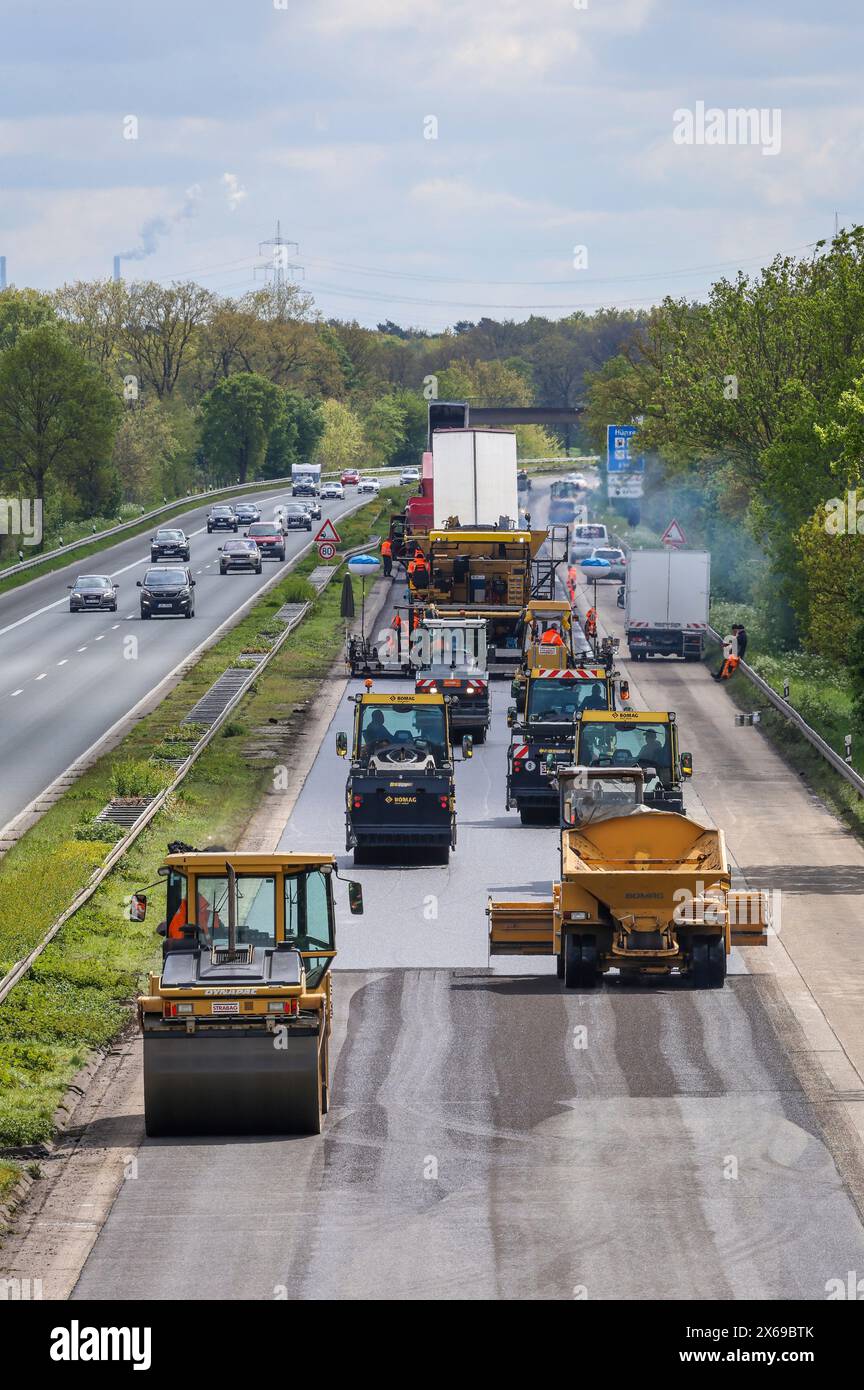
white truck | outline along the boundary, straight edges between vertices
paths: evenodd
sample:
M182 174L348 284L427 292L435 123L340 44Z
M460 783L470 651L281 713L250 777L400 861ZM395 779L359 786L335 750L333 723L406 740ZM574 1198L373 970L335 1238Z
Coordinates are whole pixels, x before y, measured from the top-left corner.
M320 491L322 469L320 464L295 464L292 470L292 496L317 496Z
M665 549L659 550L633 550L628 559L625 598L625 632L631 658L641 661L652 655L675 655L689 661L696 661L702 658L709 617L710 569L710 553L703 551Z
M492 528L502 526L510 530L519 524L516 436L511 430L469 429L437 429L432 436L434 530L444 529L449 520L456 518L462 527Z

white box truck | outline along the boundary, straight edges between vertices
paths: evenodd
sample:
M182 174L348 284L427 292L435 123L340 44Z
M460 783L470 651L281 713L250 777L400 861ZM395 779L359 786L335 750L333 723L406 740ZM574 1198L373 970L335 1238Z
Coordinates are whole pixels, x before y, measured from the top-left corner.
M320 490L321 478L321 464L295 464L292 470L292 496L317 496Z
M435 431L432 437L434 529L443 529L451 518L458 518L459 525L490 528L501 524L504 517L509 528L517 526L519 521L516 436L512 431L485 429L446 429Z
M628 558L625 597L625 631L631 658L643 660L652 655L674 655L693 661L702 659L709 616L710 552L663 549L661 550L633 550Z

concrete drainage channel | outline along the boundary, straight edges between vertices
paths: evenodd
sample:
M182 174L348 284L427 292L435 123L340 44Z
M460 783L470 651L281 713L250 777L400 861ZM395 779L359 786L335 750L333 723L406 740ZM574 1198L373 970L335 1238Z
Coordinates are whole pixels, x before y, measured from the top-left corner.
M0 982L1 1003L63 927L95 893L130 847L180 785L261 672L270 663L311 608L311 602L285 604L276 614L285 625L267 652L248 654L255 664L247 668L229 667L184 719L183 723L207 725L205 732L189 749L168 786L144 803L118 798L103 809L97 818L128 827L125 834L117 841L91 879L28 955L16 963ZM312 572L318 578L314 586L320 595L340 566L326 566ZM346 553L347 558L377 545L378 537L374 538Z

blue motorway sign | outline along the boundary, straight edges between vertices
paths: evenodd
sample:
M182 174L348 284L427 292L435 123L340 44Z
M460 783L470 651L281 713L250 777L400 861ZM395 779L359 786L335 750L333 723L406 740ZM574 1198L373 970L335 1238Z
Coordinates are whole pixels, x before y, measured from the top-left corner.
M609 425L607 429L607 469L609 473L643 473L645 464L644 456L633 457L631 453L631 441L637 430L637 425Z

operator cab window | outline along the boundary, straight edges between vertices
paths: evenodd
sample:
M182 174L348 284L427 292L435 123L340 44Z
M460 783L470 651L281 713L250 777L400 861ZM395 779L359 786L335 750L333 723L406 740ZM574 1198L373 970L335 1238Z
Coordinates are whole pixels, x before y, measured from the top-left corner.
M333 918L329 877L320 871L312 871L285 878L285 942L303 953L308 983L313 987L320 981L330 962L329 955L315 955L315 951L330 952L334 950Z
M237 876L237 911L236 942L238 946L275 947L275 878L241 874ZM205 942L210 946L226 947L228 943L228 880L226 875L197 878L198 913L197 920Z

